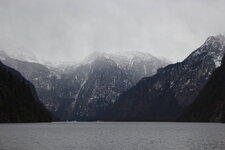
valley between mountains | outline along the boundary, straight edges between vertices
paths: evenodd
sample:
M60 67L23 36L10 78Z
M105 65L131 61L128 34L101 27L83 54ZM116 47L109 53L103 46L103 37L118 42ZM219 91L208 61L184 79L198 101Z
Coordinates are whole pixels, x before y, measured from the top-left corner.
M81 62L74 64L52 65L38 62L34 57L18 57L3 51L0 52L0 59L3 64L20 72L23 77L33 84L36 90L38 98L53 116L55 120L66 121L66 120L75 121L163 121L177 121L178 117L180 121L197 121L199 117L193 117L187 112L194 109L197 115L197 109L210 106L199 105L200 101L204 101L204 97L199 95L200 90L202 96L205 89L209 94L210 92L206 86L208 81L213 82L211 78L215 77L214 72L221 64L222 59L225 53L225 35L209 36L206 41L201 46L195 50L185 59L181 62L173 64L169 61L165 59L158 58L148 53L140 52L107 53L97 52L91 54ZM198 121L214 121L219 122L224 121L223 115L225 111L225 107L217 108L217 105L211 109L219 111L210 111L215 115L207 115L211 118ZM224 105L225 97L220 97L221 101ZM198 107L193 106L196 102L194 101L199 101ZM204 114L207 109L199 113ZM206 104L210 105L212 100Z

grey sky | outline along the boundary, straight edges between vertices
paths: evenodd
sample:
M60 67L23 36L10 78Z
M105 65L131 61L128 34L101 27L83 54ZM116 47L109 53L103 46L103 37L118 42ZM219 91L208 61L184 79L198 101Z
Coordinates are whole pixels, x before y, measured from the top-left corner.
M225 0L129 0L0 0L0 49L6 50L22 50L20 49L32 50L38 56L48 60L71 61L80 60L92 51L117 51L124 50L147 51L156 56L163 56L173 61L180 61L186 57L190 52L194 50L202 44L209 35L216 35L225 31Z

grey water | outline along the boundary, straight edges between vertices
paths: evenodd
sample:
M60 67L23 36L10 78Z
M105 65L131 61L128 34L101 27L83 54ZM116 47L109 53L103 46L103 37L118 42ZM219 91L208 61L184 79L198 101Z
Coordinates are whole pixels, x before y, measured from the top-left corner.
M45 123L23 124L0 124L0 150L225 150L225 124L209 123L141 123L97 122L66 122L62 123Z

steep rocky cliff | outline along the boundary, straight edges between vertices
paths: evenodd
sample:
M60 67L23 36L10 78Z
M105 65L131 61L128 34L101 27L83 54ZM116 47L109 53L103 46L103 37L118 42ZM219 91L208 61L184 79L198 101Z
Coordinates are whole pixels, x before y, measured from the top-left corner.
M177 117L183 109L190 105L194 101L197 96L199 92L206 83L211 76L212 72L219 66L222 58L225 52L225 37L221 35L209 37L204 44L188 56L183 62L170 65L164 68L159 70L157 74L151 77L144 78L140 81L133 87L122 94L118 100L114 105L106 116L105 120L128 121L175 121Z

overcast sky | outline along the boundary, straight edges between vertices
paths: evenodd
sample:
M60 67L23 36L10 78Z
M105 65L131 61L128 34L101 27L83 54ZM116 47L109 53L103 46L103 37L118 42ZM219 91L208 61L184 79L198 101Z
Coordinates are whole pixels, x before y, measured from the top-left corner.
M208 36L212 35L216 35L225 31L225 0L0 0L0 49L5 50L13 50L18 51L22 49L33 51L37 56L48 60L61 61L76 61L81 59L91 52L96 51L127 51L131 50L140 51L146 51L156 56L163 56L175 62L182 60L205 41Z

